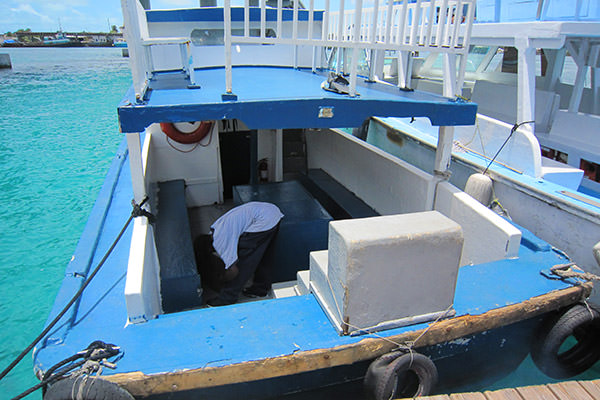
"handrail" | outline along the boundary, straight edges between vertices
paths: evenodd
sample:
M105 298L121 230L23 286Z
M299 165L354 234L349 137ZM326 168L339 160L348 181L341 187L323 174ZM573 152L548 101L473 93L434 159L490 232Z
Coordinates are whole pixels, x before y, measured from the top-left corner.
M294 46L293 68L299 67L299 46L313 47L312 62L313 69L326 67L325 49L337 49L336 73L350 74L349 96L355 96L360 52L367 50L371 61L377 59L376 53L388 51L402 53L404 58L411 52L428 51L462 55L458 72L451 77L461 83L475 11L475 0L354 0L354 7L348 10L344 0L335 1L336 9L331 9L333 1L325 0L325 9L321 11L314 10L314 0L309 0L309 9L300 9L299 1L293 1L292 10L284 6L284 1L277 0L277 7L267 7L267 0L259 0L258 7L252 6L249 0L243 1L243 20L232 18L231 0L224 0L223 14L224 40L225 91L223 99L232 100L236 98L233 93L232 70L232 46L243 44L265 44ZM152 73L152 54L142 57L144 50L143 38L148 35L146 13L139 5L139 0L122 0L125 23L125 32L133 61L132 68L136 93L142 95ZM369 64L369 78L374 79L375 62ZM188 70L193 85L193 65ZM270 32L276 28L274 38ZM239 16L240 7L234 11ZM191 53L186 59L191 62ZM155 41L162 39L151 37Z
M266 27L265 14L266 0L260 0L261 15L259 23L247 21L250 7L248 1L244 2L244 13L245 17L243 35L237 36L232 34L231 13L231 0L224 0L226 93L230 95L233 91L232 84L231 46L239 44L280 44L296 46L312 46L316 48L352 49L351 65L341 67L342 62L337 63L336 73L347 72L350 76L350 96L355 95L359 50L383 51L387 50L408 52L425 51L459 54L466 58L475 11L475 0L388 0L381 4L376 0L370 0L371 7L363 7L363 0L355 0L354 9L346 9L345 0L339 0L338 10L330 10L330 2L326 0L320 37L315 37L314 23L315 19L314 1L310 0L310 5L307 11L309 24L306 30L299 30L299 2L294 0L291 37L282 36L282 1L277 1L277 37L266 37L265 32ZM260 24L260 36L251 36L249 26L252 23ZM313 51L313 67L315 62L317 51ZM294 67L298 67L297 55L294 59Z

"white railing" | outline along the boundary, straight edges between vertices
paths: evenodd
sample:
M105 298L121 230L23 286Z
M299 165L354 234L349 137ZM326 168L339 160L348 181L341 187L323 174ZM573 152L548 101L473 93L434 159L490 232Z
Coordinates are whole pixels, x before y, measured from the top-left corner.
M461 87L475 11L475 0L363 0L355 0L352 9L346 9L347 0L325 1L325 10L315 11L314 0L308 0L308 8L300 9L300 1L293 1L292 9L283 7L283 0L277 0L277 7L267 7L266 0L259 0L259 7L250 7L250 0L244 0L244 6L234 10L230 0L224 0L223 16L224 32L224 64L226 71L226 92L234 98L232 83L232 47L247 44L281 44L295 47L293 67L299 67L299 46L312 46L312 69L327 67L324 49L336 49L337 59L336 70L350 75L349 95L355 96L360 52L369 52L369 78L374 78L374 60L385 51L397 52L401 64L404 87L410 76L409 54L416 51L433 51L447 54L449 73L454 83L451 87ZM175 44L190 47L189 38L179 37L149 37L145 12L137 0L121 0L124 14L125 32L132 59L135 93L142 97L153 71L151 45ZM181 50L182 64L193 85L194 76L191 53ZM243 10L243 17L232 22L232 10L238 15ZM455 55L462 55L457 70ZM336 7L332 8L330 3L335 3Z
M409 3L405 0L400 3L394 4L390 2L386 5L379 6L377 0L372 8L363 8L358 39L359 43L374 45L375 48L382 48L389 49L391 45L396 50L437 50L447 52L463 52L470 37L470 27L473 20L474 0L448 0L418 1L414 3ZM356 42L355 21L356 10L343 10L344 19L340 19L341 12L331 12L331 31L328 35L329 39L336 42L345 41Z
M252 22L260 26L260 36L250 36L250 9L248 0L244 3L244 34L236 36L232 35L231 10L231 0L224 0L226 92L233 93L232 82L231 47L237 44L284 44L296 46L311 46L325 48L352 49L353 53L350 68L343 67L350 75L350 95L355 95L359 50L383 51L390 50L401 52L432 51L463 55L459 69L458 82L461 82L471 31L475 10L475 0L395 0L381 1L373 0L370 7L363 7L363 0L355 0L354 9L345 10L345 0L339 0L338 10L330 10L330 1L326 0L320 37L315 36L312 23L315 17L314 0L309 1L308 14L308 29L302 33L299 29L299 1L294 1L291 38L280 36L282 23L282 1L278 0L277 13L277 37L266 37L266 0L260 0L260 22ZM318 51L313 51L313 69L315 68Z

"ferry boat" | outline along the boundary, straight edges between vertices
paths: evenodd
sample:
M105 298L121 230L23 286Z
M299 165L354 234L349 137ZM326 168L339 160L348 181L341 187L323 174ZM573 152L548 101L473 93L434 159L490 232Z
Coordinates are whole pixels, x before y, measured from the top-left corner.
M600 9L597 3L581 6L580 2L545 1L514 4L497 0L483 0L478 2L477 20L473 27L470 53L459 62L464 72L464 86L451 89L450 93L460 95L478 104L477 124L455 128L450 182L464 189L470 176L484 171L494 182L494 197L485 201L517 223L543 239L565 251L581 267L596 274L600 273L600 100L599 84ZM425 119L373 119L367 135L366 128L357 134L376 146L425 170L431 168L437 143L437 132ZM399 70L410 68L412 79L401 79L400 85L442 94L442 60L434 53L421 51L418 55L389 59L386 72L381 69L378 73L394 83L398 82ZM600 294L594 292L593 300L600 303Z
M34 370L45 389L44 399L95 398L270 398L363 379L367 393L375 398L408 397L444 391L472 380L489 381L516 367L532 349L539 366L555 377L580 373L600 358L594 345L599 313L584 302L593 287L572 269L565 255L523 228L497 214L448 181L453 127L475 124L477 105L473 103L391 85L373 78L374 66L389 51L428 49L450 59L467 51L475 9L473 0L402 2L400 9L390 0L381 14L358 0L350 16L342 0L336 9L301 8L299 2L232 6L166 10L146 10L138 0L121 0L134 84L118 107L120 127L126 137L111 166L65 276L46 326L47 334L34 350ZM284 213L278 233L262 262L272 264L274 288L265 298L242 297L237 304L209 308L203 301L207 281L197 271L204 253L194 244L228 208L253 201L271 202ZM370 117L426 117L438 128L440 141L434 167L426 172L337 128L357 127ZM576 345L566 352L558 348L577 327ZM369 54L369 69L363 72L359 54ZM448 68L448 79L457 80L457 69ZM333 70L329 66L334 54L341 54Z
M51 36L44 37L43 42L44 45L51 46L59 46L68 44L71 42L62 32L58 32L55 37L49 37Z

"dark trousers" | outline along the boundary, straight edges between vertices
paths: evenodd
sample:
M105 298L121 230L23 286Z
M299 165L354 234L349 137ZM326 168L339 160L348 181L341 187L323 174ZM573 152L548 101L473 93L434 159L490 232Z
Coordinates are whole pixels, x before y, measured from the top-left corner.
M220 290L219 297L223 302L231 303L236 302L247 281L254 275L252 288L257 292L262 292L266 295L271 288L271 271L269 267L261 263L262 258L279 229L279 223L275 227L267 231L260 232L244 233L240 236L238 244L238 257L237 266L240 273L233 280L225 283Z

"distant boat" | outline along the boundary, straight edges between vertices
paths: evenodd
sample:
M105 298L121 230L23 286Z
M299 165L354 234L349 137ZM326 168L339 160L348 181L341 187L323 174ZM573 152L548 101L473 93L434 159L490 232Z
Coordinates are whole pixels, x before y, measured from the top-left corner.
M117 40L113 43L113 47L126 48L127 46L127 42L124 40Z
M7 39L2 43L2 47L22 47L23 45L24 44L18 41L19 40L11 39Z
M72 43L71 42L71 40L66 37L63 32L58 32L54 38L50 37L44 37L43 42L44 45L56 46L60 46L68 44Z

